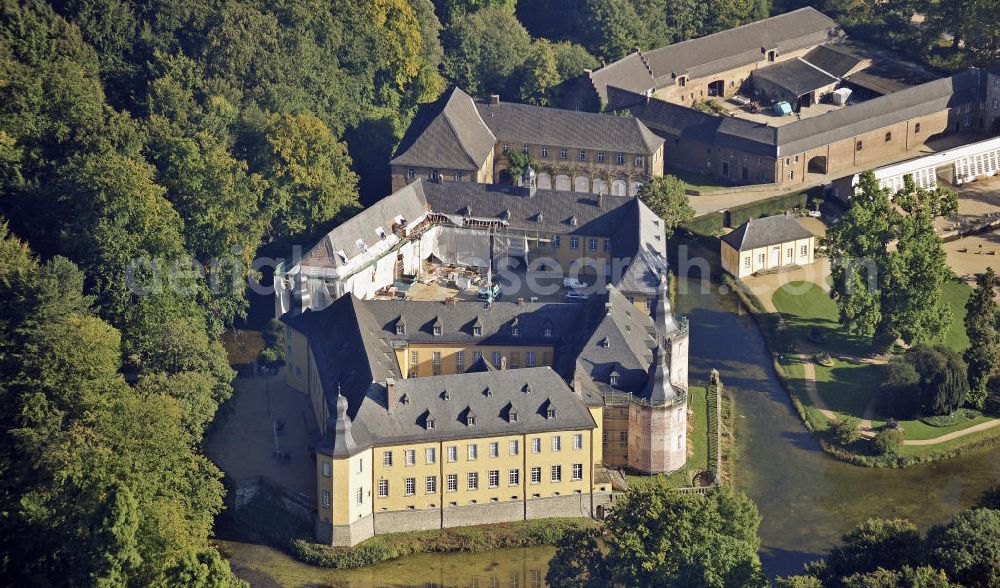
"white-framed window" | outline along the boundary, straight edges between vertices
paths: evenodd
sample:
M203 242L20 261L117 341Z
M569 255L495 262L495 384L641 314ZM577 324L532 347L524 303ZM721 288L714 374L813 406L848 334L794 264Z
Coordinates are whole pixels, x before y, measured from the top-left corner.
M541 453L541 438L536 437L531 440L532 453Z
M457 446L447 446L447 462L453 463L457 461Z
M457 491L457 474L448 474L446 478L446 487L448 492L453 492Z
M436 463L436 447L430 447L425 449L425 461L428 465Z
M548 158L548 147L544 146L542 146L540 152L541 150L541 157L544 158Z
M634 162L635 166L639 167L643 166L644 162L644 157L641 155L636 155L635 158Z
M381 499L389 496L389 481L386 479L379 479L377 487L378 491L378 495Z
M532 484L541 484L541 467L532 467L530 471L530 480Z
M605 161L605 154L603 151L599 151L598 153L597 151L597 162L600 163L604 163Z
M327 478L331 477L331 463L323 460L321 468L322 472L322 476Z
M329 509L331 506L331 495L330 491L324 490L322 492L322 501L323 507Z
M543 330L543 336L546 337L551 337L553 333L552 327L548 326L545 326Z
M744 268L750 269L751 265L751 258L748 256L744 258Z
M597 239L595 238L589 238L588 241L588 250L591 251L596 251L597 249Z
M441 375L441 352L436 351L432 353L432 371L433 375Z
M479 483L478 472L469 472L467 475L467 490L479 490Z
M795 174L794 170L790 170L788 174L788 179L790 180L794 180Z
M479 361L482 357L482 353L478 351L473 351L473 356L472 354L473 362L474 364Z
M583 479L583 464L572 464L572 480L578 481Z
M800 255L805 256L808 254L808 245L802 245L800 248Z
M558 235L554 235L552 239L552 247L555 248L559 248L560 246L560 236Z
M579 152L579 160L582 161L586 161L586 151L581 149Z
M492 354L492 362L495 367L499 368L500 366L502 355L500 351L493 351Z
M525 359L526 367L535 367L536 363L536 353L532 351L527 351L525 355Z
M529 152L530 154L530 148L529 144L524 144L522 147L522 153L528 154Z
M561 482L562 478L562 472L561 465L551 465L551 482Z
M364 498L364 491L363 487L358 487L356 490L356 503L359 505L363 504Z
M570 239L570 248L575 250L579 248L579 237L573 236Z
M411 167L407 169L407 178L410 179L414 179L415 177L415 169Z
M574 434L573 439L573 450L579 450L583 448L583 434Z
M436 476L427 476L425 479L425 493L432 494L437 492L437 480Z
M476 460L478 457L478 446L475 444L468 444L467 447L467 454L468 460Z
M500 474L499 470L488 470L488 484L489 488L495 488L499 487Z
M513 486L519 485L520 481L520 474L519 469L510 469L508 472L508 485Z
M622 153L617 153L616 156L616 164L621 165L625 164L625 155Z
M514 440L509 441L509 453L511 456L515 456L519 454L519 440Z
M408 449L404 451L405 463L406 466L415 466L415 450Z
M416 482L414 477L406 477L404 483L404 492L406 496L413 496L415 493L415 486Z
M384 466L389 467L393 466L393 458L392 451L383 451L383 462Z
M552 451L561 451L561 436L557 435L551 438Z
M499 455L499 442L489 442L489 454L490 458L497 458Z
M460 171L456 171L455 176L455 180L458 181L464 181L464 172Z
M620 375L616 373L614 373L609 375L609 384L614 387L618 386L620 382Z
M478 326L474 326L473 329L473 335L478 337L482 335L482 328Z
M604 252L609 252L610 248L610 240L604 238L603 243L603 248L602 248Z
M507 143L503 143L502 146L502 153L507 154L509 151L509 144Z
M563 160L564 160L568 158L568 152L566 148L561 148L560 151L559 158Z
M464 371L465 362L464 357L464 352L460 351L455 353L455 359L456 371L460 372Z

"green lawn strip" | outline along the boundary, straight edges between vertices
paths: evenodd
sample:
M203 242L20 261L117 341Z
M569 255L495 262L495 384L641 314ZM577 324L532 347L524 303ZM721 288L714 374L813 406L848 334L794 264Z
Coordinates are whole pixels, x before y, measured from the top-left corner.
M963 430L981 423L992 420L993 417L982 415L971 419L967 419L960 423L949 427L937 427L929 425L919 420L915 420L899 421L903 428L906 439L921 440L932 439L957 431Z
M877 393L879 367L871 364L840 359L831 367L814 364L817 391L830 410L850 417L861 418L866 408Z
M868 339L849 334L839 323L839 314L835 303L821 287L812 283L801 281L795 281L783 286L772 295L772 302L783 318L789 337L804 340L808 339L812 328L821 327L827 336L827 343L818 345L825 347L831 354L867 355L870 350Z
M806 387L803 364L798 358L785 356L782 365L787 376L789 385L797 398L804 408L806 418L809 422L813 430L818 431L824 430L827 426L828 422L826 418L813 403L807 392Z
M952 311L952 322L944 341L946 346L956 351L963 352L969 345L969 340L966 334L964 324L964 318L966 314L965 305L973 289L960 280L952 280L946 284L943 290L943 298Z
M910 446L904 445L900 450L900 454L905 456L930 457L936 454L945 454L966 446L977 444L987 445L986 441L1000 439L1000 427L995 427L984 431L980 431L945 442L926 446ZM906 438L911 438L908 431L906 431ZM995 446L993 443L988 445Z
M671 175L681 180L687 184L689 188L701 191L708 191L728 187L728 184L711 177L702 175L692 171L667 166L664 170L665 175Z
M653 475L625 474L626 481L629 485L660 484L670 488L691 487L693 478L697 472L708 470L708 432L707 389L701 386L694 386L689 389L688 396L688 407L692 414L688 416L694 424L694 429L690 439L693 453L688 457L685 467L680 469L665 476Z

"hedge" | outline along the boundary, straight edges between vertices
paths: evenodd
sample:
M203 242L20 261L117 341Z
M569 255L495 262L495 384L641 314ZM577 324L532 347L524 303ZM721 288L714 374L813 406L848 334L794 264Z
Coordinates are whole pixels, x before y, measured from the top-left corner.
M322 567L343 569L362 567L417 553L452 552L478 553L497 549L555 544L568 531L597 525L592 519L580 518L550 518L515 522L434 530L393 533L375 536L353 547L334 547L298 538L292 542L292 548L297 558L306 563Z
M728 226L734 228L739 226L748 220L779 214L787 210L795 208L804 208L808 203L810 196L808 192L802 192L781 195L735 207L728 209Z
M724 215L719 212L712 212L682 224L681 228L694 235L713 236L717 236L723 233L724 225Z

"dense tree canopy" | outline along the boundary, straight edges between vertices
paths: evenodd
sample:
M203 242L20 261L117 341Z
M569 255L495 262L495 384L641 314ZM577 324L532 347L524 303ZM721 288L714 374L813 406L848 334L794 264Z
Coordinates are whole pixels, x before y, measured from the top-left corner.
M885 352L898 338L907 343L938 341L947 329L950 311L942 300L942 288L952 274L946 263L940 237L933 230L934 219L950 214L958 208L955 193L941 187L931 191L917 188L909 177L904 187L894 195L879 186L874 174L867 172L861 175L858 192L852 199L852 205L840 221L829 230L825 239L833 264L831 294L837 303L841 321L851 333L871 337L876 351Z
M982 408L988 395L988 384L997 372L1000 359L1000 331L997 326L1000 321L1000 311L995 298L1000 280L992 268L987 268L986 272L976 275L976 286L966 305L965 328L971 344L963 354L968 367L970 388L969 403L978 408Z
M595 533L583 532L569 536L560 543L547 577L550 584L565 586L604 586L613 583L630 586L699 586L714 587L767 585L757 554L759 539L756 532L761 519L755 506L746 496L725 488L715 489L705 495L680 493L659 485L652 484L631 489L615 506L604 525L603 534L607 552L597 549Z

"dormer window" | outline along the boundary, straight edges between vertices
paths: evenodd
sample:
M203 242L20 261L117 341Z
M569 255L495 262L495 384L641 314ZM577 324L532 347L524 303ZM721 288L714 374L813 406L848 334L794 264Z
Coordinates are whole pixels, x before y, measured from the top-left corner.
M576 216L572 216L569 218L569 222L570 226L577 226L578 224L578 220Z
M405 335L405 324L402 320L398 320L396 324L395 329L396 334L399 335Z
M400 225L405 225L406 223L406 218L401 215L397 215L394 219L395 224Z
M545 326L543 330L543 333L544 337L551 337L553 332L553 331L551 326Z
M518 413L515 411L511 411L509 414L509 422L514 423L514 422L518 422Z
M441 336L442 334L442 327L439 325L434 325L432 329L433 329L433 335L437 336Z
M446 390L444 390L440 395L441 399L446 401L450 399L450 393Z
M407 405L410 401L409 397L405 394L401 396L399 400L400 404Z
M546 418L550 419L554 419L556 415L556 411L553 407L549 407L546 412Z
M472 427L476 426L476 415L470 410L472 409L467 409L465 420L467 426Z
M375 231L377 236L382 240L386 239L386 234L385 230L381 227L376 227Z
M515 324L511 326L511 332L512 336L516 336L515 337L520 335L520 330L519 325Z
M474 326L473 329L473 335L479 337L477 336L482 336L482 327L478 326Z
M483 395L486 397L492 397L493 395L492 390L488 387L483 390Z
M426 420L426 429L431 430L435 429L436 425L436 420L432 417L428 417Z
M348 257L345 251L343 250L337 250L337 255L343 263L347 263L348 261Z
M617 387L620 383L620 378L619 374L615 373L614 373L610 375L610 385L614 387Z
M603 338L599 345L603 348L610 348L610 342L608 338Z
M531 392L531 389L530 384L526 383L522 389L523 393L528 394L532 393Z
M367 248L367 247L363 240L359 239L356 242L356 247L362 252L366 252Z
M536 222L540 223L544 222L544 216L542 212L539 212L536 216Z

